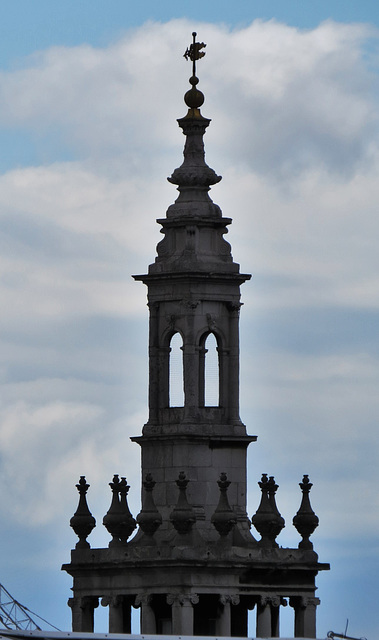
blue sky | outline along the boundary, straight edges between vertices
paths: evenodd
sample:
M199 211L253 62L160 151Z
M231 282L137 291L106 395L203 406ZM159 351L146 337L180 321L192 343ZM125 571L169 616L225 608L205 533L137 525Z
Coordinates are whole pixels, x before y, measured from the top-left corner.
M111 0L107 3L102 0L66 0L62 3L57 0L38 0L32 3L28 0L16 0L12 2L5 0L2 4L2 14L0 56L2 67L16 65L19 58L45 48L58 45L73 46L86 42L96 46L103 46L120 36L125 29L137 27L148 20L163 22L171 19L184 17L197 22L220 22L232 27L247 26L253 19L260 18L267 21L273 19L301 28L312 28L327 19L348 23L353 22L364 22L379 25L379 9L376 1L332 0L244 1L238 0L232 4L226 0L221 0L216 3L197 0L187 3L180 1L164 0L158 3L152 0L132 4L123 0Z
M90 483L89 502L98 524L90 539L94 547L109 544L101 521L110 504L108 483L114 473L126 475L131 486L129 503L135 516L139 509L139 457L128 437L139 434L147 416L147 311L144 286L131 280L131 273L144 273L161 236L154 219L162 217L177 195L165 179L181 163L183 138L175 119L183 115L189 69L182 55L196 29L208 52L198 69L206 101L202 112L213 120L206 136L207 161L224 180L212 189L212 198L233 221L228 238L243 272L253 272L253 280L244 285L241 319L241 416L250 433L259 435L249 455L249 516L253 515L260 501L257 482L263 472L274 474L279 484L278 507L288 523L278 542L289 547L299 542L290 521L300 505L298 483L306 472L313 482L312 504L321 521L313 540L321 561L331 563L332 571L319 576L318 636L324 638L328 630L343 631L349 617L349 635L373 637L377 629L378 513L378 334L379 318L378 235L379 163L378 4L373 2L171 2L27 1L3 2L0 41L0 363L0 476L4 489L0 498L1 582L21 602L63 630L70 627L70 578L59 571L76 539L68 524L77 504L75 484L83 473ZM286 611L282 634L292 632Z

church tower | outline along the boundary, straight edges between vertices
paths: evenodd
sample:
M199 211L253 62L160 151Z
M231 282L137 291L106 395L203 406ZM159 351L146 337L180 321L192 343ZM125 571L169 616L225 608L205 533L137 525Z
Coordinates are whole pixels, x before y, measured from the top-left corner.
M113 476L111 506L103 521L112 538L107 549L91 549L87 537L96 523L85 502L88 485L83 475L77 486L80 495L79 506L70 523L80 539L71 555L71 563L62 566L74 579L71 605L74 631L94 631L94 609L100 604L109 607L109 632L130 633L131 606L141 608L141 634L247 636L248 610L256 610L256 637L279 636L280 607L287 604L294 608L294 637L316 637L315 575L330 566L319 563L309 538L319 522L309 503L310 482L306 475L300 485L304 497L293 522L302 538L297 549L281 549L275 539L285 524L274 501L277 488L274 478L263 475L259 484L262 492L260 506L251 520L246 513L246 451L257 436L248 436L239 415L239 333L240 287L251 275L242 274L224 237L231 222L210 198L208 189L222 179L205 162L203 138L210 121L199 112L205 98L197 86L196 61L203 57L205 45L197 42L193 33L193 42L184 55L192 61L193 71L185 101L189 112L177 122L185 135L184 160L168 180L178 187L179 197L159 222L164 237L157 247L157 257L146 274L133 277L147 286L150 318L149 333L149 418L140 435L131 439L141 447L142 469L142 508L135 521L127 505L128 486L125 479ZM250 533L251 521L260 534L259 541ZM139 530L128 542L137 524Z

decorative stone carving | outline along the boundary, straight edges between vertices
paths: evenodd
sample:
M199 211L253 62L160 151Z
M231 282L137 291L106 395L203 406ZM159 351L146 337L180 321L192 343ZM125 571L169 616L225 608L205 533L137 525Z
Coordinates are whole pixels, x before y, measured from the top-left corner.
M153 536L156 531L162 522L162 517L156 507L152 494L155 484L156 484L149 472L143 484L145 491L145 500L143 508L137 517L137 522L143 532L149 536Z
M309 480L308 475L304 475L302 481L299 485L302 491L302 498L301 505L296 515L294 516L293 521L294 526L302 537L302 539L298 545L300 549L309 550L313 550L313 545L309 538L319 524L319 519L312 509L309 497L309 493L313 485Z
M233 594L229 595L221 594L219 598L219 602L224 606L229 603L235 606L236 605L240 604L240 596L237 594Z
M195 120L187 118L182 118L178 120L179 125L183 130L186 140L184 151L184 160L181 166L174 170L173 174L167 179L170 183L178 185L180 192L183 188L194 187L198 187L208 190L209 186L216 184L221 180L221 176L217 176L213 169L208 166L205 161L205 156L203 138L206 128L209 126L210 120L201 116Z
M138 608L142 605L151 605L152 599L152 595L147 593L141 593L136 596L134 604L134 608Z
M179 495L177 504L170 515L170 519L177 532L181 534L186 534L190 532L196 519L193 507L188 503L186 495L186 489L189 481L186 477L184 471L180 472L176 483L179 489Z
M99 604L99 598L96 596L86 595L88 596L82 596L80 604L81 609L93 609L91 610L98 608Z
M273 476L268 479L267 474L263 474L260 482L258 483L261 489L262 495L259 507L252 519L252 523L261 535L260 545L267 547L277 547L275 540L285 524L284 520L277 509L275 499L275 494L278 487L275 483Z
M214 314L208 313L206 316L208 327L211 331L215 328L217 321L216 317Z
M182 299L181 304L188 309L193 310L195 310L200 303L200 300L198 300L188 297Z
M129 537L136 528L136 522L131 513L128 506L127 497L130 487L127 483L126 478L122 476L119 489L120 495L120 504L123 515L123 521L120 526L119 536L122 543L126 543Z
M117 595L107 596L103 596L101 599L101 606L105 607L110 606L117 608L123 604L125 596L124 596L120 594L115 594Z
M173 314L166 316L166 319L168 327L172 330L175 330L176 316Z
M195 605L199 603L199 598L198 594L174 593L169 593L166 597L167 604L171 606L175 604L176 605Z
M218 483L220 491L220 496L218 505L210 520L222 538L223 537L227 536L233 528L237 522L237 519L233 511L230 506L227 495L228 488L231 483L227 479L227 475L224 471L220 476Z
M226 306L231 313L237 313L235 314L239 315L240 310L243 305L244 304L239 302L237 303L228 302Z
M85 476L80 476L79 482L76 486L79 493L79 500L78 507L74 515L70 520L70 525L79 538L79 542L77 542L76 547L77 549L84 548L90 548L90 545L86 539L96 525L96 521L89 510L86 498L86 494L90 485L86 483Z
M127 505L127 495L129 488L124 477L120 481L117 473L113 478L113 482L109 483L112 490L112 500L110 508L102 520L104 525L112 536L112 540L109 544L110 547L122 544L126 544L128 538L136 527L136 523Z

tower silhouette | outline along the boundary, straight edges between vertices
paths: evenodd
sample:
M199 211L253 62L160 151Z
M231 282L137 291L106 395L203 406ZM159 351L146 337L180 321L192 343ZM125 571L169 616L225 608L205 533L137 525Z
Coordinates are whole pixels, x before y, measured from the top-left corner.
M231 221L210 198L208 189L222 179L205 162L203 137L210 121L199 112L205 98L197 86L196 61L204 55L204 43L198 43L193 33L193 42L184 55L192 61L191 87L184 97L189 112L177 122L185 135L184 160L168 180L178 187L179 196L159 221L164 238L157 246L157 257L146 274L133 277L147 286L150 318L149 333L149 418L141 434L131 439L142 447L142 509L135 521L127 505L128 484L116 475L111 483L112 504L103 521L112 538L107 549L91 549L87 539L95 523L86 503L87 482L83 476L77 486L80 496L78 509L70 523L80 539L64 569L73 577L73 596L70 600L74 631L94 631L94 610L99 603L109 607L109 632L130 633L131 606L141 608L141 634L247 636L248 610L256 610L256 636L263 637L279 636L280 606L293 606L295 637L316 637L315 575L330 565L320 563L309 538L319 522L309 503L310 480L305 475L300 485L304 497L293 522L302 538L297 549L280 548L276 540L285 523L276 506L277 483L264 473L259 483L262 495L258 510L250 521L246 511L246 451L256 437L248 435L239 415L239 334L240 286L251 276L240 272L239 265L233 261L230 244L223 238ZM251 521L260 535L259 541L250 533ZM139 530L128 542L137 525Z

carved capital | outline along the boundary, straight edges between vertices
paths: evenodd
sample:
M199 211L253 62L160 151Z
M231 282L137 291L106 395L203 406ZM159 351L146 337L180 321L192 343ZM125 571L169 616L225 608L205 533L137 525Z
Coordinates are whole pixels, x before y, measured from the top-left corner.
M101 601L101 605L105 607L110 606L116 608L123 604L124 598L124 596L120 594L116 595L110 596L106 596L102 597Z
M179 597L180 603L184 606L194 605L198 604L199 600L199 596L196 594L181 594Z
M171 605L182 606L190 606L198 604L199 600L199 596L196 594L168 594L166 597L167 604Z
M167 315L166 318L167 324L170 329L173 330L175 329L176 317L174 314L170 314L172 315Z
M260 596L258 600L258 604L263 607L270 605L270 606L274 607L278 607L282 604L285 606L282 598L279 595L275 594L269 594L271 595L266 595Z
M142 606L146 606L151 604L152 600L152 594L144 593L140 593L142 594L137 594L133 606L134 608L138 608Z
M68 599L68 606L72 609L76 607L80 607L82 609L92 608L93 610L99 606L99 599L97 596L93 596L87 595L88 596L74 597Z
M291 596L289 599L289 605L295 609L305 609L309 607L317 607L320 603L320 599L316 597L310 596Z
M304 608L312 607L316 608L320 603L320 599L318 597L306 596L302 596L301 599L301 607Z
M220 595L219 601L224 607L228 602L232 605L238 605L240 602L240 596L237 594L222 594L224 595Z
M191 297L186 297L181 300L182 307L183 306L191 310L195 310L200 303L200 300L196 300Z
M210 313L206 313L206 318L208 326L209 329L212 330L214 329L217 323L217 319L215 315Z
M178 594L168 594L166 597L166 601L168 605L172 606L173 605L179 605L180 603L180 595Z
M234 313L237 315L239 315L240 310L243 304L244 303L237 302L239 303L228 302L226 305L229 312Z

